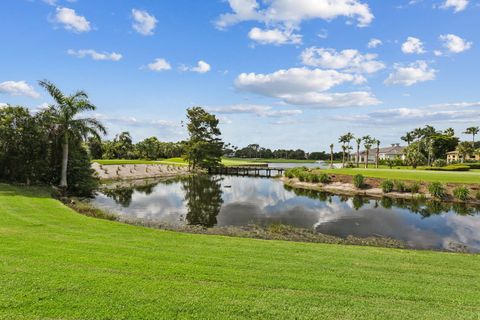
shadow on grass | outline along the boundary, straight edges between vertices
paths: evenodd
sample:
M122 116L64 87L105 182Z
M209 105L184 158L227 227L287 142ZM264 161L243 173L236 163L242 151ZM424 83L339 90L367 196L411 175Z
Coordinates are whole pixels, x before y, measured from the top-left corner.
M19 197L42 198L51 198L51 188L44 186L35 186L15 185L3 183L0 183L0 197Z

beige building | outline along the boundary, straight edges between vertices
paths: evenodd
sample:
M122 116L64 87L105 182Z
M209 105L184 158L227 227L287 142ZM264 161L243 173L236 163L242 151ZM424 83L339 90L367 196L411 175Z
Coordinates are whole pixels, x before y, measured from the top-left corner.
M458 151L452 151L447 153L447 163L458 162L462 162L462 158ZM471 161L480 161L480 154L478 153L475 154L467 155L464 161L468 162Z
M398 144L393 144L389 147L384 147L379 149L379 160L393 160L398 159L405 160L404 147L397 143ZM368 163L375 163L377 150L376 147L372 147L369 152L368 159ZM366 157L366 151L361 151L360 156L359 163L365 163ZM351 161L355 163L357 162L357 154L353 153L351 156Z

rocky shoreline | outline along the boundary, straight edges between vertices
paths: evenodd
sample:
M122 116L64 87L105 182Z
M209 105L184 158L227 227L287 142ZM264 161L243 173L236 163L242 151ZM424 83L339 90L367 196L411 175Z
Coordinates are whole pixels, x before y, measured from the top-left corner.
M153 178L172 178L192 174L189 170L188 166L180 166L160 164L134 164L112 165L103 165L96 163L92 163L92 168L96 173L100 180L133 180Z

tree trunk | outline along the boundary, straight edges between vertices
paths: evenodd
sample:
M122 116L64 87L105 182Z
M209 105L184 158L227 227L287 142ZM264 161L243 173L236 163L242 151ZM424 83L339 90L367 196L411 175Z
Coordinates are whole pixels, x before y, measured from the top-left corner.
M345 168L345 150L343 150L342 159L342 168Z
M367 148L366 153L365 168L368 168L369 154L369 148L368 150Z
M68 184L67 183L67 173L68 161L69 151L68 136L69 135L65 134L64 139L62 146L62 157L61 172L61 176L60 187L65 188L67 188Z
M376 167L378 170L379 164L379 149L377 146L376 157Z
M331 148L330 161L330 168L331 168L335 167L333 165L333 148Z
M356 167L359 168L360 154L359 150L360 150L359 146L357 146L357 156L356 163Z

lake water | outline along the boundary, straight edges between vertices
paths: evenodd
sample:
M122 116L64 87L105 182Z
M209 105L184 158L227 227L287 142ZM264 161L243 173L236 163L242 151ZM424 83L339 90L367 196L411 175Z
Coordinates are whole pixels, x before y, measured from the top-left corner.
M219 226L233 226L283 224L316 230L321 233L342 237L346 237L350 235L358 237L383 236L403 241L412 247L422 249L451 249L452 247L465 246L471 251L480 252L480 209L461 205L453 205L436 202L425 202L387 199L375 200L358 197L345 197L330 195L326 193L285 188L281 181L275 179L233 176L194 176L164 182L156 182L140 187L124 187L105 190L97 195L93 202L100 207L110 210L128 218L153 220L160 223L177 226L188 224L208 227Z

